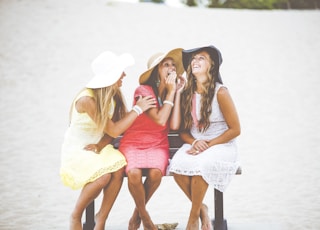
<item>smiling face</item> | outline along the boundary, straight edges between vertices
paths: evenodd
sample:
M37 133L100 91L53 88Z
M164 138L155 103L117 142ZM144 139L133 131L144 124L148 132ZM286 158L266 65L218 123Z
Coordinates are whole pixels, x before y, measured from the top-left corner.
M192 73L197 79L197 81L201 81L202 82L206 80L207 76L207 74L211 66L211 59L209 54L205 51L201 51L201 52L194 54L191 61L191 67Z

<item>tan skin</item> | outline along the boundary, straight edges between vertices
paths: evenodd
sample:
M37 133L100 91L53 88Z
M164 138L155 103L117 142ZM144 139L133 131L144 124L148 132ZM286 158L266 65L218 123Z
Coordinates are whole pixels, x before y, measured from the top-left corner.
M102 176L93 182L86 184L83 188L77 201L73 213L72 211L70 230L82 230L81 218L84 210L103 190L103 198L100 209L95 218L96 223L94 230L105 230L105 222L113 205L122 185L124 169L123 168L113 173L109 173ZM84 149L98 153L106 144L110 143L112 139L125 131L133 122L137 116L137 112L131 111L122 119L116 122L109 119L104 130L106 134L102 139L99 145L87 145ZM76 103L76 108L79 113L87 113L94 121L96 109L96 106L93 98L85 96L80 98ZM138 104L144 112L145 111L155 106L155 100L150 96L139 99ZM123 72L119 79L115 84L120 88L122 84L122 79L127 75Z
M181 117L180 114L180 96L185 84L185 80L181 76L177 77L181 80L176 85L176 80L177 76L176 72L176 68L172 59L168 58L159 63L158 69L160 78L159 91L160 96L164 90L167 89L167 94L165 99L174 103L174 107L168 104L164 104L161 108L152 108L146 111L146 114L155 122L160 125L166 125L169 118L169 123L170 129L178 129L179 127ZM157 228L152 221L151 218L146 209L146 205L159 186L163 175L160 170L155 168L145 169L146 178L143 184L142 179L142 169L133 169L128 172L128 184L129 190L135 202L136 206L133 214L129 222L128 230L137 230L142 222L145 230L157 230Z
M186 229L189 230L199 230L199 216L201 219L202 223L201 230L211 230L212 228L210 219L208 213L207 206L202 203L207 190L208 185L201 176L189 176L174 174L174 179L192 203L192 205ZM220 108L228 126L228 130L227 130L219 136L213 139L201 140L196 141L192 148L187 153L194 155L200 154L205 150L215 145L226 143L236 137L240 134L240 124L236 109L232 99L228 91L225 87L221 87L217 93L217 98ZM197 83L197 87L196 91L201 94L203 91L203 83L207 80L208 76L206 74L209 67L210 69L210 57L208 53L203 51L196 55L191 62L192 73L196 77ZM180 135L183 141L186 143L192 144L196 139L188 132L182 132Z

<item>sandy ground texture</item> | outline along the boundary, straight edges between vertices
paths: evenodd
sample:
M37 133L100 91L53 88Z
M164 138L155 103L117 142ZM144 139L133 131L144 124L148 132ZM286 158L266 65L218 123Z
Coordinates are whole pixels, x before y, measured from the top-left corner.
M283 230L320 229L320 163L319 133L320 121L319 101L320 69L320 11L264 11L175 7L162 4L91 0L0 0L0 144L0 196L0 230L13 230L68 229L69 217L79 193L63 186L59 179L60 149L64 132L68 124L68 113L70 104L74 96L92 77L90 66L91 60L104 50L111 50L117 53L131 52L137 63L128 69L123 86L123 91L130 108L133 92L138 83L139 74L145 70L148 58L155 52L164 52L176 47L189 48L213 44L221 50L224 60L221 69L221 74L233 97L241 119L242 133L238 140L243 172L242 176L236 176L225 193L225 213L230 230ZM178 229L182 230L186 225L190 204L171 177L166 177L148 205L148 210L155 223L178 222ZM109 217L106 228L112 230L126 230L134 205L125 181ZM212 188L209 188L206 198L212 218L214 213Z

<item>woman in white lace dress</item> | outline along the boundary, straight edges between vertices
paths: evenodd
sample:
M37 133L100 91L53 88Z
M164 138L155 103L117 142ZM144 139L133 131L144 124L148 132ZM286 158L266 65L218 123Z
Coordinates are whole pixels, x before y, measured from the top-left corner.
M207 46L188 50L183 50L183 64L187 74L187 85L182 97L182 130L180 136L185 143L176 153L171 162L169 171L174 174L174 178L178 185L192 202L188 223L186 229L189 230L199 230L199 217L201 220L201 230L207 230L212 229L211 223L208 213L207 206L202 203L209 184L223 193L238 168L236 138L240 133L240 124L236 109L228 90L223 84L220 76L219 69L222 59L220 51L213 46Z

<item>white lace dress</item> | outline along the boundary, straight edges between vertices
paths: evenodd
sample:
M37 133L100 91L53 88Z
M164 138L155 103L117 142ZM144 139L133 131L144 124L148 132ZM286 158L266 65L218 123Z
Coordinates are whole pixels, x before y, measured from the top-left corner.
M188 176L201 175L206 182L210 185L222 192L224 192L237 170L239 166L236 139L234 139L226 143L213 146L198 155L191 155L185 152L191 148L191 144L184 144L176 153L170 163L169 172ZM218 104L216 92L224 85L217 84L216 90L213 102L212 111L210 118L211 123L209 128L203 133L199 132L195 124L193 126L191 130L192 136L196 139L212 139L220 135L228 129L228 128ZM201 95L196 93L196 112L198 120L200 116L200 103Z

